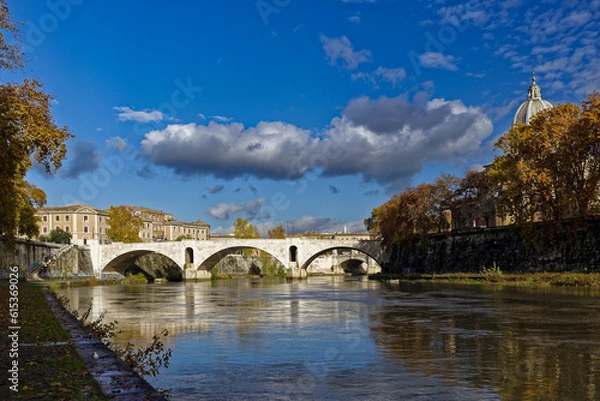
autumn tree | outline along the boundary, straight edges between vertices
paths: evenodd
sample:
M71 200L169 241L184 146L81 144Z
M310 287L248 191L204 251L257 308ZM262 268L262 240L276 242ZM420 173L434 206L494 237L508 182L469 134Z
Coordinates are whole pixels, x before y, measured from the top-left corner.
M452 209L452 216L454 223L454 228L467 227L472 227L473 221L478 222L483 221L485 226L490 226L490 220L494 215L496 202L495 189L486 171L476 171L472 170L467 172L465 176L460 182L458 189L456 190L454 202Z
M35 208L45 205L46 197L42 190L28 183L24 178L34 162L41 165L47 173L54 174L61 164L66 155L65 141L72 137L67 127L60 128L56 125L50 112L50 102L53 98L42 91L42 84L35 80L25 79L21 84L5 82L0 85L0 130L2 137L0 144L0 206L0 235L4 236L9 247L14 247L15 239L17 234L25 235L30 237L39 234L35 214ZM0 71L14 71L23 67L23 55L20 49L20 40L17 26L12 20L5 0L0 0Z
M110 226L108 232L109 239L114 242L135 243L142 242L139 232L143 227L143 222L141 218L133 215L133 211L129 208L125 206L111 206L108 211L108 217Z
M244 238L249 239L260 238L260 233L258 230L258 228L247 220L240 217L233 223L233 236L236 238Z
M451 226L451 216L450 211L454 205L456 193L460 183L460 179L454 175L442 174L433 184L423 183L416 187L410 187L401 193L395 195L387 202L373 210L371 216L363 222L371 235L383 241L384 247L389 248L428 234L449 230Z
M270 230L268 230L268 237L271 239L285 239L286 237L286 232L282 225L279 226L274 228Z
M491 178L502 187L499 205L500 213L514 216L517 223L531 222L536 219L558 221L565 218L584 218L599 212L600 184L600 93L596 92L582 102L581 107L571 103L563 104L536 114L527 125L515 125L497 141L496 145L504 154L495 158L490 173Z

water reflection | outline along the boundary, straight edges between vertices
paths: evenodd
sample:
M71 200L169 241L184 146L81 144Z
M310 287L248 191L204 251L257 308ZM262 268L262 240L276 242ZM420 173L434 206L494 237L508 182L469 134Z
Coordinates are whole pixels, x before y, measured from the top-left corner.
M401 366L442 378L449 385L461 381L467 381L477 388L491 387L504 400L600 400L600 307L597 297L587 298L554 290L530 290L503 288L475 288L461 289L444 287L434 288L430 286L415 290L414 285L403 285L390 290L385 296L390 302L386 307L372 312L371 317L380 324L373 327L376 333L376 342Z
M67 290L73 306L84 310L92 296L95 316L104 308L107 320L117 320L123 331L119 339L140 344L149 342L153 334L165 328L171 333L166 344L174 350L170 368L161 374L157 384L173 390L173 399L230 399L431 400L600 400L600 293L587 291L575 294L554 289L512 289L413 284L389 285L353 278L331 277L313 277L303 282L252 279L126 287L98 287Z

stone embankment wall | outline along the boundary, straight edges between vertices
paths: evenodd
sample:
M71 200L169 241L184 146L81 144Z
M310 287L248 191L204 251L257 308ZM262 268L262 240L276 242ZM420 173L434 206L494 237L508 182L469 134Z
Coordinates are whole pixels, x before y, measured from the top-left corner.
M387 273L432 273L479 272L484 267L490 268L495 263L503 272L572 271L600 271L600 219L581 222L570 221L561 224L551 223L537 223L527 228L506 227L482 229L476 231L436 234L402 247L392 249L391 262L382 270Z
M8 277L8 271L11 266L19 266L19 270L24 274L31 265L47 257L61 248L62 245L30 240L17 240L16 251L8 251L4 242L0 242L0 279L4 279ZM46 268L39 269L38 273L40 277L70 277L82 275L93 275L93 269L91 256L88 248L74 246L63 253L59 258L50 262Z

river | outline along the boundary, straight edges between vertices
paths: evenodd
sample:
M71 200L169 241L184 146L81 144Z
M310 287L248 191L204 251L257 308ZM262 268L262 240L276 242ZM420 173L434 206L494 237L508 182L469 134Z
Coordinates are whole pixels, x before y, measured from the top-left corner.
M490 400L514 401L535 400L600 400L600 292L587 289L530 288L411 283L380 283L352 277L310 277L303 281L244 279L129 286L101 286L65 290L73 306L83 311L92 298L95 317L102 310L106 311L105 321L117 320L121 333L117 340L141 345L149 342L153 333L165 328L170 332L166 342L173 351L170 366L150 382L157 387L170 388L173 400Z

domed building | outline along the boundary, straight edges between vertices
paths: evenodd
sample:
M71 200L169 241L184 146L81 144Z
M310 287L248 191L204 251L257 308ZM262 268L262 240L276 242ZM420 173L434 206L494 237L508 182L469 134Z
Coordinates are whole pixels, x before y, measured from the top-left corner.
M515 114L513 121L513 125L520 124L529 124L530 120L534 115L543 110L552 108L553 107L551 103L542 99L541 90L539 86L536 83L535 72L532 75L532 83L530 87L529 86L527 101L523 102Z

